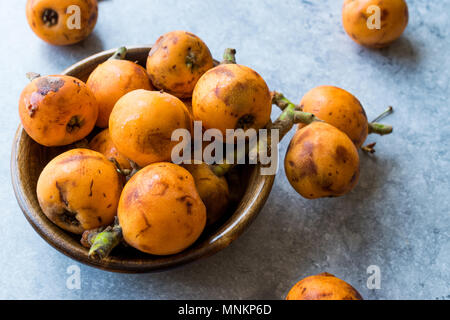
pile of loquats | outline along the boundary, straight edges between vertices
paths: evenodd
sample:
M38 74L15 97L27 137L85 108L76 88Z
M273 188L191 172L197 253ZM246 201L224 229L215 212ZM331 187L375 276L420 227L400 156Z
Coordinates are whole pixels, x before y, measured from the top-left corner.
M192 245L201 235L205 228L221 220L233 201L240 201L231 184L240 184L233 163L198 163L178 165L171 162L172 151L177 142L171 139L173 130L182 129L193 131L193 121L201 121L204 129L217 129L225 135L228 129L278 130L281 139L295 126L296 131L289 145L284 162L286 176L297 193L308 199L342 196L352 190L358 182L360 162L358 149L373 154L375 143L364 145L369 134L390 134L393 127L375 122L392 111L391 106L374 121L369 122L361 102L349 92L333 86L316 87L305 94L299 104L294 104L281 93L271 92L263 78L251 68L236 63L234 49L226 49L221 63L214 60L207 45L196 35L183 31L174 31L161 36L151 48L145 68L135 62L126 60L126 48L122 47L107 61L97 66L85 83L71 76L27 74L31 82L22 91L19 102L19 114L24 129L34 141L46 147L66 146L67 150L50 161L40 175L36 191L40 206L47 218L64 230L81 236L81 244L88 248L91 259L105 259L116 246L130 246L142 252L154 255L171 255L181 252ZM373 47L385 46L400 36L407 24L408 14L406 3L401 0L387 3L380 1L345 1L343 14L344 28L357 43ZM49 43L63 45L78 42L91 32L97 19L97 1L76 1L87 14L89 27L79 34L65 33L65 25L57 18L63 16L64 1L58 1L56 7L42 11L42 1L28 1L27 16L33 31ZM286 299L362 299L359 293L347 283L327 273L303 279L292 288ZM371 3L380 5L383 9L384 34L364 28L361 12ZM277 120L271 121L272 104L283 110ZM270 146L270 134L264 146Z

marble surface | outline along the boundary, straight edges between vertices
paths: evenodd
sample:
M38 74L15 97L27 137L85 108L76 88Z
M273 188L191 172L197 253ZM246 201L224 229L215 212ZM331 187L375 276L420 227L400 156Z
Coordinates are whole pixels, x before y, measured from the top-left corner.
M292 285L302 277L326 271L334 274L354 285L366 299L450 299L450 204L449 199L450 161L449 91L450 1L409 0L410 23L403 37L389 48L379 51L368 50L353 43L344 32L341 23L341 0L305 1L234 0L230 1L120 0L100 1L98 23L93 34L84 42L70 47L53 47L41 41L29 29L25 16L25 0L0 2L0 29L2 44L0 70L1 132L0 201L1 205L0 242L0 298L7 299L211 299L282 299ZM358 187L344 198L309 201L301 198L290 187L282 169L278 173L272 193L258 218L244 235L227 248L214 256L168 272L154 274L132 275L108 273L79 264L54 250L32 230L17 205L10 182L9 162L11 144L18 122L17 99L26 81L24 73L31 70L45 74L58 73L78 60L102 50L124 45L152 44L162 33L177 29L189 30L204 39L215 56L219 57L225 47L236 47L239 62L255 69L265 78L271 88L280 90L297 102L307 90L317 85L332 84L349 90L361 100L371 119L391 104L397 110L387 121L395 125L395 133L387 137L370 137L369 141L378 142L376 155L361 155L361 175ZM367 268L371 265L379 266L381 273L381 289L367 289ZM78 265L81 272L81 290L67 288L68 267ZM289 139L288 135L280 146L283 158Z

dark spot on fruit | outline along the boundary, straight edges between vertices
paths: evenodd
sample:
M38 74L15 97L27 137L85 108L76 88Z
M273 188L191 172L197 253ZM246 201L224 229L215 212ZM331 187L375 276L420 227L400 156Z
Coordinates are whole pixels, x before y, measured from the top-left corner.
M138 136L136 142L136 147L141 151L146 154L153 154L151 153L159 154L165 151L171 143L171 136L167 136L165 133L159 132L149 132L149 133Z
M358 172L355 172L351 178L350 183L353 184L357 178L358 176Z
M92 189L94 181L92 179L90 185L90 190L89 197L92 197L93 193L92 194Z
M252 127L255 121L255 117L254 116L250 114L246 114L238 119L235 130L236 129L242 129L246 130Z
M36 83L37 91L40 95L44 96L48 94L50 92L58 92L58 90L64 86L65 82L64 80L58 77L40 77L36 79Z
M146 214L144 212L140 211L141 215L141 216L143 219L145 223L147 228L150 228L151 226L152 225L148 222Z
M38 105L30 103L30 104L27 105L27 109L29 113L29 116L32 117L36 114L35 113L38 109Z
M68 210L64 209L62 213L61 213L59 217L62 222L75 226L79 226L80 224L76 217L76 213L72 212Z
M331 188L333 184L333 181L326 179L321 182L321 186L322 190L326 191L327 192L333 192L332 188Z
M313 151L314 147L313 143L307 141L303 144L299 157L300 161L299 172L299 178L301 179L307 176L317 175L317 167L313 159Z
M133 191L127 193L125 198L125 202L129 205L130 205L135 202L138 202L140 195L138 188L135 188L131 190Z
M88 25L91 25L96 21L97 17L97 11L93 11L88 20Z
M186 201L187 210L187 214L190 215L192 214L192 208L193 204L189 201Z
M192 197L188 195L184 195L186 196L183 196L175 199L178 201L187 203L186 204L187 210L187 214L190 215L192 214L192 208L193 204L190 199L192 199Z
M226 65L220 65L210 70L209 73L217 74L218 75L222 75L230 78L234 78L235 76L235 74L231 71L228 69Z

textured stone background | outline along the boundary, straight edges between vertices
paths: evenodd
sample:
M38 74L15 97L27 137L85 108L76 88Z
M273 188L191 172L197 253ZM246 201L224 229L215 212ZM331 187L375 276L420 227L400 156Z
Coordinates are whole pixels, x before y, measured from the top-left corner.
M368 299L450 299L449 139L449 55L450 1L409 0L410 23L404 36L387 50L373 51L357 46L345 34L341 25L341 0L302 1L236 0L232 1L118 0L100 1L99 21L93 34L83 43L69 47L53 47L39 40L30 30L25 19L25 1L0 1L0 28L2 43L0 70L1 131L0 202L0 298L104 298L108 299L135 298L163 299L180 298L282 299L291 286L301 277L325 271L331 272L351 283ZM10 183L9 160L11 143L18 123L17 99L26 81L24 73L31 70L46 74L58 73L78 60L102 50L124 45L152 44L161 34L174 29L187 29L203 38L217 58L225 47L237 47L239 62L254 68L265 78L271 88L280 90L297 102L309 88L324 84L338 85L353 93L361 100L371 118L392 104L396 111L387 121L395 125L395 133L387 138L370 137L369 141L379 141L376 156L361 155L362 164L360 183L354 191L342 198L307 201L296 195L286 180L283 170L279 171L271 196L258 218L245 234L225 250L211 257L166 273L139 275L112 274L81 265L82 290L66 289L67 268L75 262L54 250L31 229L16 203ZM381 290L369 290L366 286L368 265L379 265L382 273ZM283 157L290 135L282 142L281 153Z

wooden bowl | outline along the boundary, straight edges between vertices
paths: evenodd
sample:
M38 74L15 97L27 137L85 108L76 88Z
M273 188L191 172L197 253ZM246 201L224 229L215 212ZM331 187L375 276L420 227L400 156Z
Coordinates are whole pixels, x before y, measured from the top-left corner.
M167 256L155 256L142 253L132 248L116 248L110 257L100 262L88 259L88 250L79 244L80 236L72 234L61 229L46 218L39 205L36 193L36 186L39 175L47 163L54 157L67 149L61 148L50 148L42 146L32 140L23 129L20 124L14 139L11 158L11 166L12 182L17 200L25 216L34 229L52 246L66 255L82 263L106 270L118 272L133 273L160 271L184 264L213 254L226 247L243 233L257 215L263 206L272 188L274 176L264 176L259 174L260 170L258 165L241 166L242 175L245 179L246 190L240 202L230 210L229 214L215 226L207 228L199 239L188 249L178 254ZM85 81L98 64L102 63L114 53L114 49L96 54L77 63L65 70L62 74L73 76ZM144 66L150 47L128 47L127 60L137 61Z

